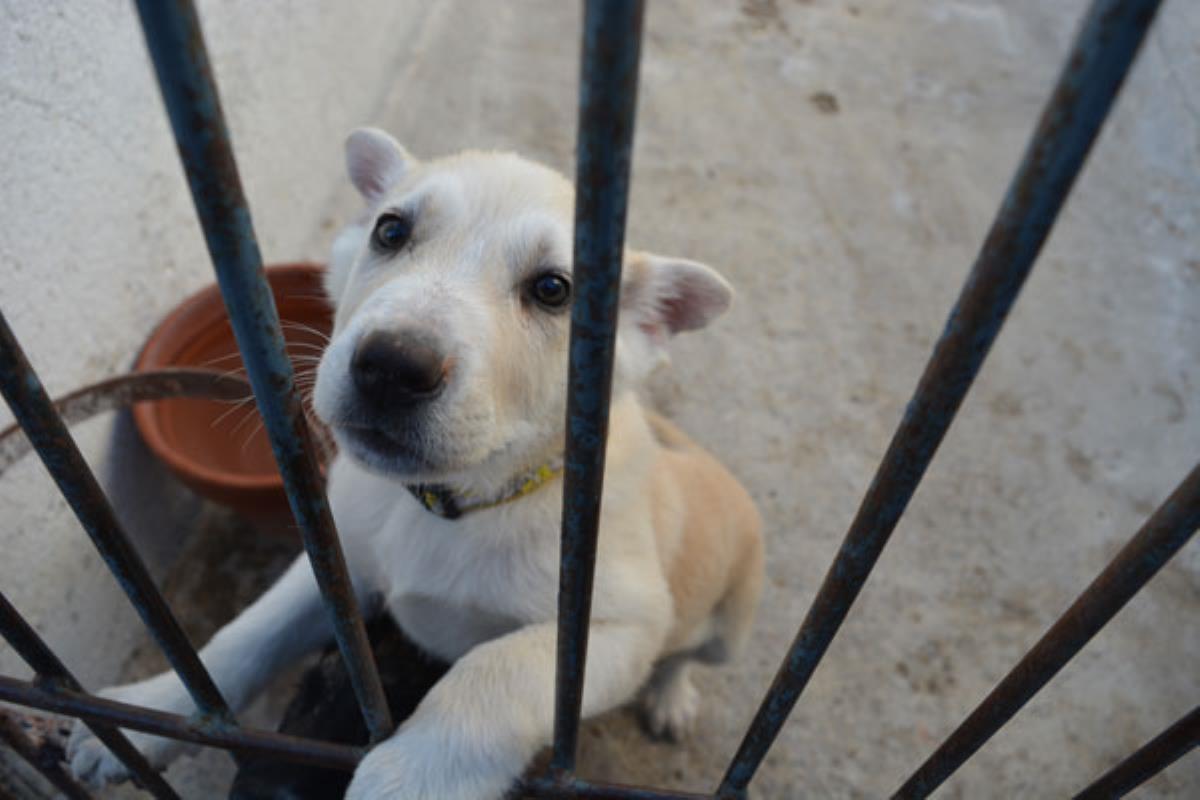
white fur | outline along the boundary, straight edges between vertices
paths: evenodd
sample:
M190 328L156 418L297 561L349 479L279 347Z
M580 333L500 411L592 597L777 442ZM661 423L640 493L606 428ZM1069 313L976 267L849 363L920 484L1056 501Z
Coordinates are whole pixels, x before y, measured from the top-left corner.
M347 797L440 800L497 799L550 737L552 729L561 490L557 482L517 501L448 521L426 512L399 483L437 479L463 490L490 492L562 447L568 316L532 309L520 301L520 285L539 266L570 267L573 192L564 178L512 155L471 153L427 164L417 163L384 133L357 131L347 143L348 171L369 205L363 217L339 234L325 285L337 306L335 333L321 363L314 405L338 437L342 453L330 468L328 492L360 601L367 607L382 601L404 631L429 652L456 663L394 735L371 751L356 773ZM587 717L631 700L648 679L673 622L673 601L652 524L649 471L655 442L632 389L658 357L667 335L705 324L728 305L730 292L725 282L703 264L635 254L641 266L625 287L583 708ZM422 453L399 459L373 454L343 434L354 404L349 367L355 344L367 332L391 326L435 331L454 363L446 393L437 399L421 430ZM302 557L266 594L217 634L200 654L231 706L243 708L285 664L330 640L331 632L310 568ZM662 697L654 726L678 734L691 723L697 699L681 667L650 687ZM402 253L383 258L367 244L376 216L393 207L416 213L415 243ZM110 697L187 714L193 705L172 673L108 692ZM124 768L79 726L68 747L75 774L96 783L124 777ZM179 744L134 734L138 745L160 766L179 751Z

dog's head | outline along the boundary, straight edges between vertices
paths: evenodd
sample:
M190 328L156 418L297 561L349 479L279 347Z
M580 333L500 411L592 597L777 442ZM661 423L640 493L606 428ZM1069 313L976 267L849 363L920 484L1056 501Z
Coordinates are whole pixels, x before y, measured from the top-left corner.
M507 473L560 446L565 414L574 192L569 182L552 170L509 154L471 152L432 162L418 162L386 133L365 128L350 135L345 149L350 178L367 202L363 216L337 236L325 286L336 309L334 333L319 365L313 401L318 414L332 429L343 451L370 468L410 481L445 480L478 472ZM728 307L732 290L713 270L699 263L626 251L613 391L628 389L652 368L671 334L704 326Z

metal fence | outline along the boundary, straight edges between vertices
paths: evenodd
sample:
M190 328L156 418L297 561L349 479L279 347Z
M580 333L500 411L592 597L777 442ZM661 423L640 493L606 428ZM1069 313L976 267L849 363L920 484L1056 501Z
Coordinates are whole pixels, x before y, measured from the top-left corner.
M643 0L588 0L585 9L579 115L574 271L577 294L572 312L553 754L549 775L523 781L522 791L537 798L745 798L748 786L856 598L926 470L1003 324L1090 150L1156 13L1160 0L1094 0L975 263L849 531L721 783L710 795L589 782L574 776L601 494L643 15ZM393 727L323 489L241 185L198 19L191 0L137 0L138 12L193 197L245 365L372 742L385 738ZM0 632L38 675L32 682L0 676L0 699L82 719L125 764L143 788L159 799L178 796L117 729L128 728L225 749L353 770L364 750L240 726L161 596L6 322L0 315L0 390L55 482L193 698L198 714L186 717L106 700L87 693L10 603L0 594ZM1061 669L1200 528L1200 470L1198 465L1034 646L894 794L899 798L924 798L939 787ZM1077 795L1088 798L1115 797L1128 792L1200 743L1200 709L1194 709ZM34 763L69 797L89 797L59 766ZM0 728L0 735L20 751L19 738Z

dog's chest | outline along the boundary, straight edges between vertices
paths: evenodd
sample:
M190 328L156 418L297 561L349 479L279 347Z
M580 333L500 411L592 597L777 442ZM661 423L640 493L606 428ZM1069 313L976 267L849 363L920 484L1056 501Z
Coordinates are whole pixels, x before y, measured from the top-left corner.
M475 646L525 625L554 618L557 586L557 549L553 538L546 542L520 515L480 512L456 521L443 520L421 509L405 509L397 514L402 517L397 534L378 541L377 550L382 562L391 566L391 583L387 601L390 612L405 631L427 649L446 659L456 658Z
M544 491L499 507L470 513L455 521L443 519L422 508L400 485L363 471L345 459L336 460L331 471L329 496L355 578L386 598L389 611L405 631L420 644L443 658L453 659L475 645L528 624L556 619L559 545L557 492Z
M428 652L446 661L454 661L479 644L497 638L520 628L525 624L520 619L477 606L460 605L435 596L413 593L403 593L388 598L388 611L406 634Z

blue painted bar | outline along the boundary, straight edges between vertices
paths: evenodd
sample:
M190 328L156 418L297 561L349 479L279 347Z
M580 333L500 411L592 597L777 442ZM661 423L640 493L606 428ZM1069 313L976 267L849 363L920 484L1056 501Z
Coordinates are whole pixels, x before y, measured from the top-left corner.
M82 691L82 687L74 676L4 595L0 592L0 632L6 641L37 674L38 683L54 686L59 690ZM179 800L178 796L165 780L117 728L101 723L89 723L89 729L126 767L134 778L150 793L161 800ZM66 777L60 767L57 775L47 772L42 773L57 786ZM35 766L41 767L36 761L30 761Z
M227 749L237 754L268 755L276 759L348 771L354 771L364 754L363 749L353 746L252 728L233 727L201 717L188 717L133 705L84 693L76 687L24 681L0 675L0 700L40 709L55 714L79 718L95 726L119 727L206 746Z
M205 667L160 593L144 563L132 545L113 509L16 339L4 316L0 313L0 391L43 463L104 561L123 589L200 710L213 717L233 722L233 715Z
M278 315L264 275L261 258L195 8L190 0L138 0L137 8L181 158L239 348L282 475L291 507L327 608L331 613L335 635L373 742L388 736L393 726L325 494L290 363L286 355Z
M10 709L0 708L0 743L5 745L34 769L64 797L68 800L95 800L94 796L83 787L70 773L63 764L51 758L47 748L28 734L18 720L17 713Z
M585 5L577 149L574 267L575 298L572 308L558 621L556 696L552 770L560 776L573 772L582 702L594 568L602 490L634 124L643 11L643 0L589 0Z
M1160 4L1158 0L1094 0L1013 181L882 462L829 571L718 790L721 797L740 798L844 620L922 478L1019 293L1096 138Z
M1178 487L1088 587L964 721L904 784L893 798L905 800L920 800L934 791L1002 727L1083 648L1200 529L1200 467L1199 463ZM1198 732L1194 715L1190 732L1194 736ZM1151 752L1151 761L1165 753Z
M619 784L603 783L576 779L559 781L544 778L522 781L519 788L521 798L543 798L547 800L716 800L710 795Z

